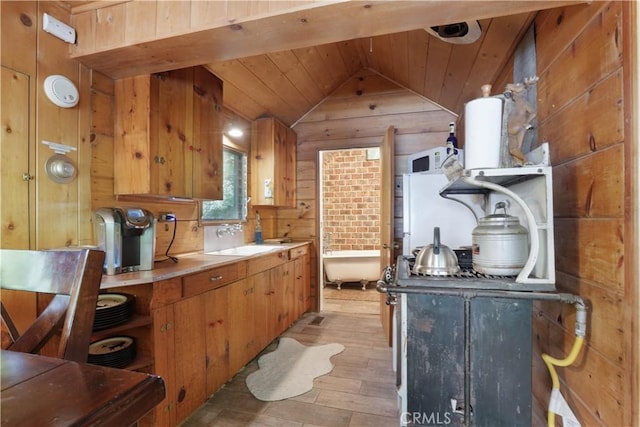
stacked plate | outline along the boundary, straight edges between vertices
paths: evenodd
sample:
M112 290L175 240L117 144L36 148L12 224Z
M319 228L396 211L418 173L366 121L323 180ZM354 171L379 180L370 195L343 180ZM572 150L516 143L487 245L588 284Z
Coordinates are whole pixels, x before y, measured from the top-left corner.
M117 337L110 337L91 343L89 347L88 362L92 364L116 368L123 368L132 363L135 358L136 350L134 338L126 336L119 336Z
M118 325L127 321L134 315L134 298L132 295L116 293L105 293L98 296L97 305L93 329L95 331L106 329Z

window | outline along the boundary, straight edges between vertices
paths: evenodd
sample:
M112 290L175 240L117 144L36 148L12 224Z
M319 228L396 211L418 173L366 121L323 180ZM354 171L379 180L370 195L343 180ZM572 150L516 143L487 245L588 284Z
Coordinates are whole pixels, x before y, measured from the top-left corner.
M233 149L229 147L225 146L223 150L223 200L211 201L202 201L202 220L207 221L227 221L236 220L245 221L247 213L247 157L245 153Z

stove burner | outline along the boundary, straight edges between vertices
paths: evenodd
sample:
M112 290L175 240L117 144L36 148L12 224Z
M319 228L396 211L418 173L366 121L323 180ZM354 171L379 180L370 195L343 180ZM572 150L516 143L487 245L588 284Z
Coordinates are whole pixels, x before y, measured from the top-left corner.
M413 269L415 262L415 257L407 256L403 258L408 262L409 271L410 273L409 277L414 277L435 278L433 279L442 278L469 279L509 279L517 276L492 275L481 273L474 270L471 266L460 264L460 272L448 275L433 275L422 273L415 273Z
M460 272L454 274L448 275L432 275L416 273L412 271L411 276L414 277L442 278L470 279L477 279L481 278L492 279L504 279L511 278L517 276L505 276L491 275L480 273L472 269L461 269Z

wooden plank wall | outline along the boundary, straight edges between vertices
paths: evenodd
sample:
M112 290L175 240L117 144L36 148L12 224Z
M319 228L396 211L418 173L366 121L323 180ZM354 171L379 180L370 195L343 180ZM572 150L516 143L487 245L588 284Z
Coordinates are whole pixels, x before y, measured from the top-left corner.
M293 209L278 209L277 234L295 238L313 240L315 250L311 261L313 298L317 298L319 225L318 181L318 151L325 150L380 146L387 127L391 125L396 128L395 172L396 176L396 207L394 223L396 241L402 242L402 174L407 172L406 160L408 155L419 151L444 145L448 134L448 123L457 119L454 114L402 87L373 71L365 69L355 74L338 89L293 126L298 136L297 195L297 207Z
M559 369L563 393L583 425L632 426L632 415L639 403L632 393L632 382L637 373L638 361L633 359L634 327L631 321L633 303L639 297L635 278L625 276L625 266L637 261L637 254L625 252L625 239L637 239L630 221L624 221L632 206L629 201L632 189L625 185L625 175L632 173L626 166L625 153L631 152L625 120L631 113L624 110L625 79L624 62L630 59L623 54L623 15L630 9L622 2L595 2L588 5L561 8L540 12L535 21L537 40L539 138L549 141L554 172L554 202L557 284L559 290L578 294L588 300L589 310L587 343L574 366ZM536 304L534 319L536 353L545 352L562 359L573 345L574 310L572 306L548 302ZM550 390L550 377L541 359L537 356L534 360L534 393L541 406L546 407Z
M3 96L3 115L11 116L13 112L26 122L22 136L22 144L17 145L5 144L5 135L10 135L11 123L2 123L7 126L3 135L3 157L14 160L28 155L28 170L11 172L21 174L27 171L33 177L31 182L17 180L14 188L6 188L2 195L3 202L19 203L20 210L16 212L3 211L2 247L44 249L89 243L92 236L87 215L90 208L86 196L89 186L89 147L80 130L84 112L88 111L89 100L80 93L80 102L77 107L67 109L58 107L46 98L43 88L45 77L54 74L64 75L81 88L83 76L77 61L68 59L68 44L41 30L42 16L45 12L63 21L69 21L69 13L54 2L2 2L2 66L12 77L23 76L28 80L28 91L20 96L30 106L19 112L20 102L12 102L10 93ZM55 153L47 146L42 144L43 140L55 142L77 148L66 155L77 165L78 178L68 184L56 184L44 173L46 160Z

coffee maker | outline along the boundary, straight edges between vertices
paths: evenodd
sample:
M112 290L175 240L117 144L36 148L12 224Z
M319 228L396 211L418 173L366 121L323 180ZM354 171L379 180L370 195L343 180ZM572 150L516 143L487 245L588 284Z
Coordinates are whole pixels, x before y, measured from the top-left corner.
M152 270L155 250L155 219L152 213L144 209L138 208L127 208L113 207L111 208L98 208L95 213L95 225L98 247L106 253L104 265L104 273L110 275L141 270Z

